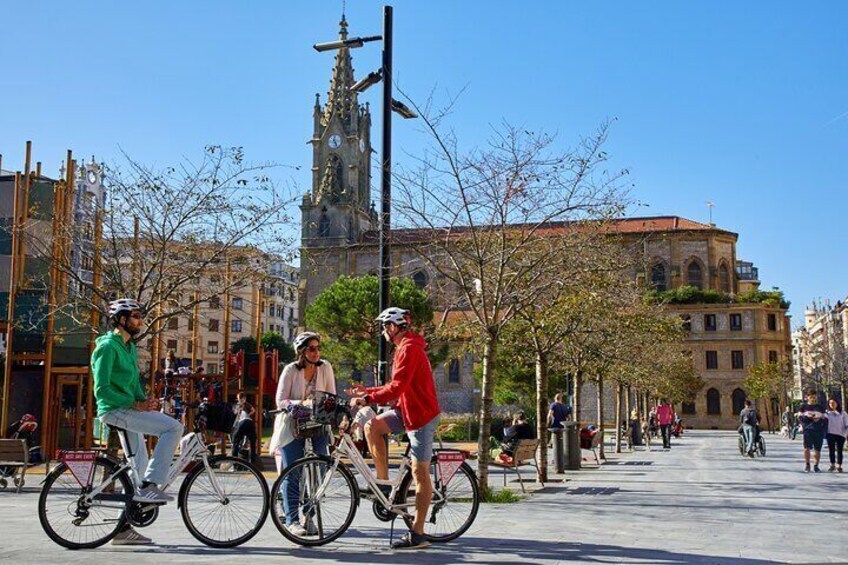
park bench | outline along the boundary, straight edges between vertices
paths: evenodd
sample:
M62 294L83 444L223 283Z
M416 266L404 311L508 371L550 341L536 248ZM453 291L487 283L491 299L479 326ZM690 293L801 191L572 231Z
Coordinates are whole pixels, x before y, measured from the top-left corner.
M16 492L20 493L24 485L26 470L29 465L28 461L29 457L28 449L25 440L21 439L0 439L0 468L3 468L4 473L0 476L0 489L5 489L7 484L5 477L16 475L13 480L17 488Z
M524 439L519 441L513 452L512 462L508 463L501 461L494 461L490 462L490 466L498 467L504 469L504 486L506 486L506 477L509 470L514 470L518 477L522 492L526 493L526 491L519 468L523 466L531 466L535 467L538 476L539 469L536 454L539 443L539 439Z

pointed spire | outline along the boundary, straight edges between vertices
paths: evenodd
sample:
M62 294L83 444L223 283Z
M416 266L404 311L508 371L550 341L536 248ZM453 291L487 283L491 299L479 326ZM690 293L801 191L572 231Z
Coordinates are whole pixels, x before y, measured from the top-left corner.
M349 48L340 48L336 55L327 101L324 110L322 125L327 126L331 118L334 114L338 115L346 126L350 125L351 113L356 105L356 95L349 90L354 83L354 75ZM346 18L343 13L340 23L339 39L344 40L348 37Z

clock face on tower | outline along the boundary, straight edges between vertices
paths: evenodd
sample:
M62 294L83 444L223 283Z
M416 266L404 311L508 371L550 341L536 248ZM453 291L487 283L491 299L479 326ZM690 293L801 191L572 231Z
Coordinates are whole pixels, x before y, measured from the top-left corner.
M92 184L96 184L97 182L97 175L95 171L93 170L89 170L87 174L87 178L89 183Z
M335 149L339 148L342 144L342 140L341 136L337 134L334 134L329 137L328 143L330 148Z

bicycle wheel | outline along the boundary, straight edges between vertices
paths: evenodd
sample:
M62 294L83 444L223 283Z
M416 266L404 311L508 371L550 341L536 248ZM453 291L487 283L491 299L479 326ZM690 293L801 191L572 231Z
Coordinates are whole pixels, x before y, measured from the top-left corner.
M197 539L208 546L220 548L235 547L247 541L260 531L267 517L269 492L266 480L260 471L250 463L241 459L224 456L210 458L208 467L202 464L197 465L186 478L180 491L179 502L183 520L190 533ZM219 487L223 500L219 495L215 485Z
M334 460L327 457L314 456L305 458L297 461L283 471L272 487L271 506L271 515L274 523L283 536L294 543L305 546L320 546L335 540L347 530L353 519L357 508L359 496L356 481L341 461L334 469ZM297 503L297 523L306 531L306 535L299 535L287 527L284 503L284 498L287 494L292 504Z
M112 476L120 467L107 458L97 457L92 472L92 486L104 485L102 491L90 504L84 501L86 489L82 487L64 463L55 469L46 479L39 497L38 508L39 521L46 534L57 544L70 549L88 549L97 547L109 541L119 532L126 522L128 504L134 491L127 472Z
M764 439L760 436L757 441L757 449L760 456L765 456L766 454L766 447Z
M433 487L433 497L424 526L424 532L433 542L447 542L457 538L467 531L476 517L480 502L480 495L476 475L467 463L463 463L446 486L443 481L435 457L430 463L430 476ZM400 484L398 500L404 501L410 514L414 515L415 507L415 487L411 470L408 470ZM412 517L404 516L407 527L411 529L413 522Z
M740 435L738 439L738 446L740 454L744 456L745 454L745 443L743 437Z

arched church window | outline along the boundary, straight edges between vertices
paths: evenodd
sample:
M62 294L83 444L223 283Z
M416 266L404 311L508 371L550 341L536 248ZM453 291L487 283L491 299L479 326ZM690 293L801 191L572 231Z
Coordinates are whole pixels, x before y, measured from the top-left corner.
M325 237L329 236L330 228L330 221L328 217L326 208L323 208L321 214L318 226L318 237Z
M702 270L701 266L697 261L693 260L689 264L687 268L687 284L694 287L701 289L703 288L702 275Z
M651 284L656 291L663 291L667 290L666 277L666 270L664 264L658 263L651 267Z
M744 407L745 405L746 395L745 391L739 388L735 388L732 393L732 409L734 415L739 415Z
M709 388L706 393L707 409L707 415L720 415L721 411L721 405L720 394L718 390L714 388Z
M413 274L413 280L417 287L423 290L427 286L428 280L427 274L423 271L419 270Z
M722 263L719 267L719 287L720 291L726 293L730 293L731 291L730 273L726 263Z

